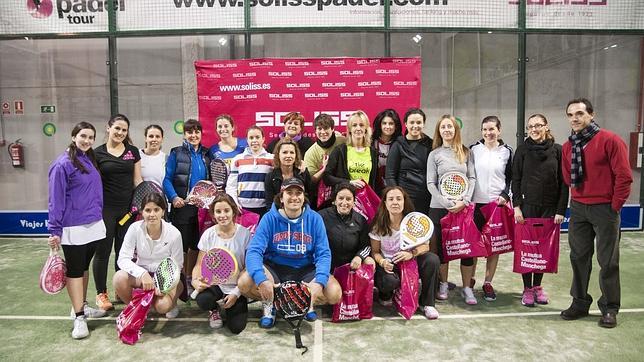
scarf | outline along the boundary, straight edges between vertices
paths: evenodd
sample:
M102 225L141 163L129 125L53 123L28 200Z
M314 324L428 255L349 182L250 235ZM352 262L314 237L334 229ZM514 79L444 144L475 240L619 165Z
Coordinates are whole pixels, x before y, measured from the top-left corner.
M572 146L571 169L571 187L575 188L580 186L583 182L584 171L583 168L583 147L599 132L600 128L593 120L591 123L581 131L577 133L573 133L569 138Z
M525 145L530 152L530 154L534 154L539 161L545 161L548 157L547 151L553 146L554 142L552 139L547 139L540 143L536 143L533 139L528 137L525 141Z
M335 132L332 132L332 134L330 138L325 142L320 141L322 140L317 139L316 143L321 147L324 149L327 149L331 147L335 144L336 140L336 137Z

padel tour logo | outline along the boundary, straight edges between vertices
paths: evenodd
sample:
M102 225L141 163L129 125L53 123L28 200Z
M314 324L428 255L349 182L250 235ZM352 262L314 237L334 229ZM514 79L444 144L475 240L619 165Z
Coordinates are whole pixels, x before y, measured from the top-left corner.
M77 25L80 24L93 24L97 15L107 12L110 2L109 0L56 0L56 9L58 18L67 20L69 24ZM35 18L41 19L49 17L53 12L53 0L27 0L27 9L30 15ZM125 11L125 0L114 0L114 11Z
M53 5L51 0L27 0L27 8L29 13L32 17L40 19L49 17L53 11Z

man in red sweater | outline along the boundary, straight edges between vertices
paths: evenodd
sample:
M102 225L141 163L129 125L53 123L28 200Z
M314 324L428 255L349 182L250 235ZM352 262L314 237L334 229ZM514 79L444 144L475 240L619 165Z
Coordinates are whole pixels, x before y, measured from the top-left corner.
M629 164L626 144L619 136L598 126L594 121L594 112L591 102L584 98L570 100L566 108L566 114L572 129L570 138L563 146L562 169L565 183L571 187L569 234L570 256L573 272L573 277L571 289L572 303L569 308L561 312L561 317L566 320L573 320L587 316L593 299L588 293L595 239L597 247L597 258L600 266L599 283L602 294L597 303L602 315L598 326L612 328L617 325L616 316L620 307L619 250L620 230L620 212L629 195L632 176Z

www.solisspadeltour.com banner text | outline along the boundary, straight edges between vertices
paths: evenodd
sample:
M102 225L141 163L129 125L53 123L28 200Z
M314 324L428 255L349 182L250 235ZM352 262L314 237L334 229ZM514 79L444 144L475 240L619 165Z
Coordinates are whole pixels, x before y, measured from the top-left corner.
M433 27L468 28L474 27L518 29L518 8L519 0L248 0L250 8L250 26L254 28L277 27L287 28L340 26L345 27L384 27L385 2L389 1L390 9L389 19L391 28ZM246 25L244 13L244 0L114 0L117 30L127 31L140 30L207 29L244 29ZM110 2L106 0L1 0L0 5L0 34L15 34L108 32L108 7ZM640 29L644 28L644 0L526 0L526 25L528 29Z
M229 114L234 118L238 136L242 136L249 125L258 125L264 129L267 140L277 137L283 130L283 116L290 112L300 112L305 118L304 132L308 136L314 136L313 121L319 113L327 113L335 119L336 125L343 130L350 115L357 110L364 110L371 120L384 108L394 108L402 115L408 108L420 106L421 80L421 59L415 58L300 58L280 59L274 58L239 60L207 60L195 62L199 113L199 118L204 127L203 143L209 146L217 141L214 120L220 114Z

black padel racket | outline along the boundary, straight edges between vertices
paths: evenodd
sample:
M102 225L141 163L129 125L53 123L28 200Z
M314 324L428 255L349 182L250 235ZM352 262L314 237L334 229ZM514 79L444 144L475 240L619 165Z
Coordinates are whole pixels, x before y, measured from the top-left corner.
M214 158L210 164L210 168L211 180L219 192L225 192L225 189L229 173L229 171L225 161L219 158Z
M296 349L304 348L303 354L307 352L308 348L302 344L300 331L300 327L303 320L311 305L311 295L307 286L303 283L292 281L284 281L274 288L274 306L276 310L289 324L292 327L296 343Z
M143 181L134 189L131 205L131 210L124 216L119 221L119 225L123 226L128 220L139 213L142 206L141 203L146 196L153 193L157 193L163 195L163 191L161 187L157 183L150 181Z

